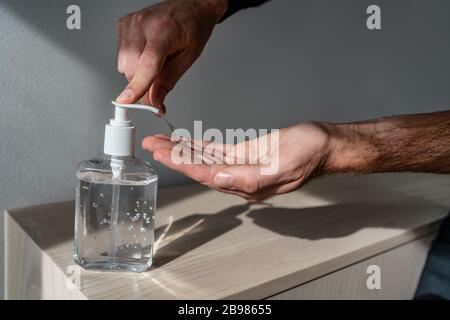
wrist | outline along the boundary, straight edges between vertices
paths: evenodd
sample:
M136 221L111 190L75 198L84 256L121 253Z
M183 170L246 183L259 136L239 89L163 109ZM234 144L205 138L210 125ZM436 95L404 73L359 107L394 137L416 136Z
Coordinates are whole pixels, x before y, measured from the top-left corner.
M199 0L198 2L211 14L216 24L219 20L220 20L227 10L228 8L228 1L230 0Z
M374 142L378 139L377 134L379 131L379 123L362 123L332 124L330 123L324 124L328 131L330 136L329 151L322 170L324 174L349 174L368 173L373 164L379 156L379 153Z

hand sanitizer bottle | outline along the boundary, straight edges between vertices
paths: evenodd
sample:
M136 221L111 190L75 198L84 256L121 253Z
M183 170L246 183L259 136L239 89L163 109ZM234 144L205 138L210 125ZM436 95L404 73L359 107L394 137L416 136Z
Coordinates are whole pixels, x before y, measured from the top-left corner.
M103 158L81 162L78 167L77 174L74 245L73 249L74 261L87 270L121 271L140 272L147 270L152 264L154 239L154 222L156 203L157 184L158 178L156 170L149 164L135 158L134 154L135 136L135 128L127 118L127 111L125 107L115 106L115 116L105 128L104 153Z

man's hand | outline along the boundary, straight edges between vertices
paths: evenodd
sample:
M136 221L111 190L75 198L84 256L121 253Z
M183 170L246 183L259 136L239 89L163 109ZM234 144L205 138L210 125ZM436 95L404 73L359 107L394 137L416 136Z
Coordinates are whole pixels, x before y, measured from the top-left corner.
M164 99L179 79L200 55L215 25L227 9L227 0L170 0L153 6L144 10L130 14L122 18L118 24L119 51L118 58L118 71L125 75L129 83L116 100L122 103L134 103L141 99L142 103L149 104L160 108L164 114Z
M269 145L261 142L262 137L227 148L223 145L212 145L208 142L203 142L203 148L210 151L206 154L216 155L222 151L224 160L221 164L211 163L211 157L203 157L204 162L200 164L176 164L172 158L172 150L178 143L165 136L159 135L145 138L142 143L143 148L154 153L155 160L198 181L216 190L237 195L249 200L258 201L273 195L286 193L297 189L310 179L321 175L338 174L361 174L379 172L410 171L417 172L450 173L450 111L394 117L362 122L345 124L317 123L306 123L279 130L279 142ZM278 158L278 169L274 174L262 175L260 170L273 160L276 154ZM237 164L231 160L239 159L249 163L249 155L259 155L255 164Z
M330 153L330 135L325 125L306 123L279 130L278 139L270 135L234 145L219 145L207 142L203 142L203 163L199 164L188 163L178 164L172 157L172 151L179 141L171 141L169 137L160 135L145 138L142 143L143 148L154 153L154 159L172 169L178 171L205 185L223 192L237 195L252 201L260 201L272 195L286 193L297 189L318 172ZM274 166L269 174L263 174L262 169ZM223 160L218 163L211 163L213 158ZM217 157L217 152L221 152L221 158ZM255 157L250 161L251 156Z

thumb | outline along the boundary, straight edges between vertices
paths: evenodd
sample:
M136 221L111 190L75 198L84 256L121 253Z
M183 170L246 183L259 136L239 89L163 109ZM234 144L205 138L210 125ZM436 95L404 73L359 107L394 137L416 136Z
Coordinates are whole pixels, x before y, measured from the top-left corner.
M218 171L214 176L214 185L220 188L241 191L250 194L257 193L274 183L275 175L261 175L260 166L254 165L243 165L241 166L234 166Z

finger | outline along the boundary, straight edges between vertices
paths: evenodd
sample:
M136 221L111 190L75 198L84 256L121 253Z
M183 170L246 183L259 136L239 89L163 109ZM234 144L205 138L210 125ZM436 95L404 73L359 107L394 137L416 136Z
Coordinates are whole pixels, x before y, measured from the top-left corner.
M273 139L277 139L270 134L265 135L235 144L227 144L225 149L226 157L226 164L249 164L254 165L259 164L263 164L271 159L272 145L276 145L277 141Z
M278 175L261 175L261 167L257 165L238 165L234 166L228 166L224 169L216 173L214 177L214 185L220 188L240 191L249 194L256 194L278 183Z
M247 193L242 191L226 189L219 188L216 186L213 188L222 192L236 195L241 197L253 203L261 202L275 195L278 195L290 192L298 189L304 185L304 181L298 180L294 180L289 182L282 182L278 181L277 184L272 187L269 187L264 190L254 193Z
M306 181L299 179L285 183L281 184L268 191L273 194L276 195L278 195L290 192L298 189L304 185Z
M125 74L126 69L127 55L128 49L127 51L128 45L127 38L125 35L125 30L127 29L127 25L128 21L126 18L122 18L118 23L117 25L118 47L118 61L117 68L120 73Z
M260 202L272 196L287 193L299 189L302 184L301 182L297 181L291 181L293 182L285 183L287 184L282 183L277 185L261 192L254 194L249 194L248 200L252 201L253 202Z
M126 63L125 72L126 78L130 81L134 77L135 73L140 57L142 54L145 47L145 37L143 33L135 19L131 19L131 21L125 35L127 40L125 41L128 43L127 48Z
M225 193L239 196L245 199L250 200L254 199L254 196L245 193L238 190L223 189L219 188L212 183L212 177L214 177L214 173L220 170L222 167L217 165L211 166L204 164L175 164L171 159L172 149L160 148L162 149L156 149L154 153L154 159L171 169L183 174L195 180L200 183L204 184L218 191Z
M172 152L173 148L158 148L160 149L155 149L153 155L155 160L161 163L171 169L181 173L203 184L209 185L212 170L214 169L213 167L205 164L175 163L172 159Z
M272 195L267 192L261 195L249 194L239 190L224 189L217 186L213 183L213 178L217 172L225 167L216 165L211 166L204 164L176 164L171 160L173 147L167 144L163 144L161 139L153 137L147 137L143 143L144 149L154 152L154 159L171 169L181 173L189 177L218 191L229 194L236 195L250 201L260 201ZM158 144L159 148L155 148ZM148 146L151 149L147 149Z
M153 136L159 138L164 139L170 141L171 141L171 138L168 136L164 134L157 134Z
M226 156L225 153L225 145L221 143L217 143L213 141L202 140L196 139L191 139L186 137L178 136L172 136L172 141L176 141L181 142L188 147L202 154L203 157L210 159L214 159L214 163L219 164L224 164L225 162L224 160Z
M141 145L143 149L152 152L159 148L173 148L175 144L168 139L167 140L168 137L161 135L162 136L157 135L155 136L151 136L144 138Z
M135 103L146 93L162 66L166 57L164 49L160 42L149 42L141 55L134 75L125 89L116 100L121 103Z
M184 51L179 54L175 56L171 57L166 60L164 65L161 71L157 76L154 81L149 91L149 100L151 105L158 107L163 107L165 98L170 91L174 88L177 82L192 64L194 60L189 56L188 51Z

